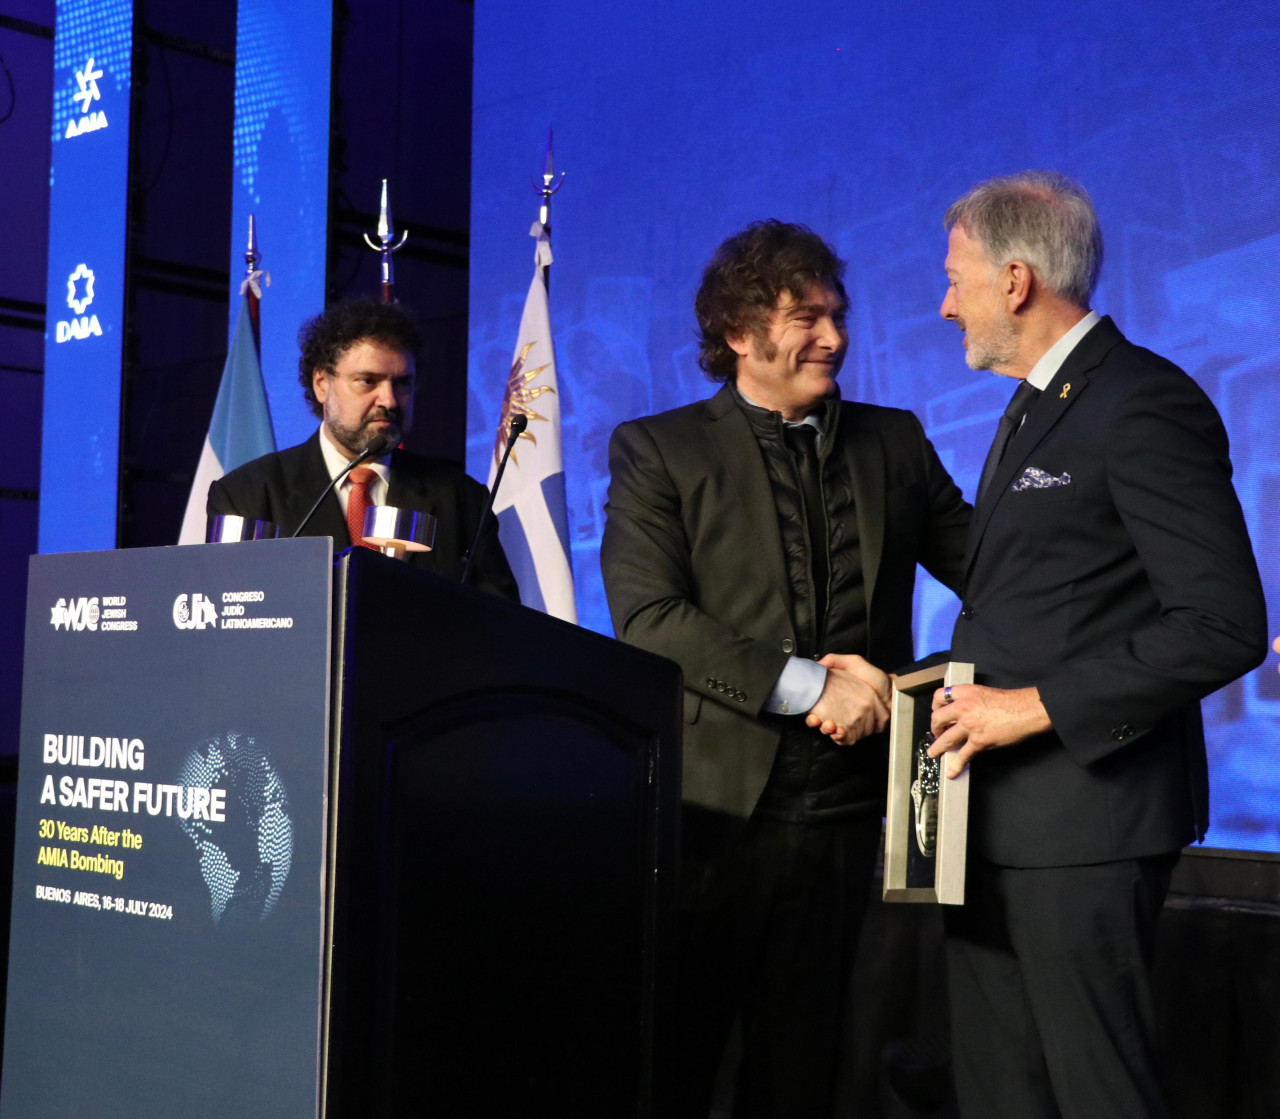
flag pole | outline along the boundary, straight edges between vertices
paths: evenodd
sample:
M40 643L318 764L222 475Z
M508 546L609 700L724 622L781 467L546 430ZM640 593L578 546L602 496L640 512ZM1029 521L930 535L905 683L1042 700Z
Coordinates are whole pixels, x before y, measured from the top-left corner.
M561 172L557 181L554 165L553 128L549 124L541 187L531 180L535 192L540 195L542 200L538 220L544 235L549 242L551 232L550 219L551 197L562 187L566 173ZM550 262L541 265L544 280L549 292L549 276Z
M245 254L246 273L237 290L241 298L207 433L195 471L178 541L182 544L200 544L206 540L206 502L210 484L246 462L275 450L275 440L267 397L261 373L260 340L260 302L263 285L271 285L271 275L261 269L255 217L250 214Z
M253 336L254 346L260 360L261 356L260 297L259 277L266 274L259 271L258 266L261 258L257 239L255 215L251 213L249 217L247 246L245 254L246 272L241 291L246 295Z
M395 286L392 256L404 246L408 235L407 230L401 232L397 241L389 200L388 179L382 179L380 209L377 231L378 244L366 232L362 235L367 245L381 256L381 301L388 304L396 302L394 291Z
M550 202L565 178L555 170L552 132L549 127L541 183L530 181L541 202L539 217L528 230L536 242L535 265L520 322L501 409L494 456L489 475L494 514L499 518L499 533L526 605L570 622L577 621L562 448L561 415L547 293L552 254L550 243ZM512 451L504 491L499 495L496 484L507 450L519 441L520 453Z

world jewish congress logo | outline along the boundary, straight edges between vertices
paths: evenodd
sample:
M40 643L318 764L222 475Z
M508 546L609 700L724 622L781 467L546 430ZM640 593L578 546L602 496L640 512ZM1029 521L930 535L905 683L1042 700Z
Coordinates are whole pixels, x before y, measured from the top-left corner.
M55 630L62 629L80 632L86 629L97 631L101 612L98 597L59 598L51 611L51 624Z

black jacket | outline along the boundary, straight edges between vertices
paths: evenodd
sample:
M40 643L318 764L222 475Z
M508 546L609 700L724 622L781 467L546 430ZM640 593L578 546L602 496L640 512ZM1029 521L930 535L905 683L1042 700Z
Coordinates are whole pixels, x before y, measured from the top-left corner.
M728 387L709 400L624 424L615 431L610 446L611 481L601 556L606 590L616 632L621 639L677 660L685 675L684 797L687 801L745 816L751 813L769 774L782 733L776 720L762 720L761 710L790 655L798 649L790 608L790 590L774 497L756 437ZM911 610L917 562L951 587L959 587L969 510L913 415L906 411L842 402L837 442L830 453L842 455L852 482L867 608L868 659L890 668L912 659Z
M1008 450L975 517L969 542L963 609L953 635L953 658L975 663L978 682L1000 687L1037 686L1054 728L1050 734L974 757L970 787L970 839L976 850L999 864L1024 867L1086 864L1173 851L1203 835L1208 822L1207 768L1198 700L1256 666L1266 653L1265 606L1247 529L1232 485L1227 436L1214 406L1191 378L1167 361L1126 341L1108 317L1083 338L1038 400Z
M474 535L487 498L486 488L465 474L457 465L399 450L392 454L388 505L431 513L438 519L433 551L409 554L411 563L450 579L460 578L462 558ZM270 521L280 526L283 535L292 533L330 480L319 441L319 430L306 442L283 451L265 455L239 467L211 484L207 504L208 515L232 514ZM491 516L482 535L470 581L475 586L519 602L518 588L497 537L496 523ZM336 552L346 549L352 543L337 495L330 492L302 534L333 537Z

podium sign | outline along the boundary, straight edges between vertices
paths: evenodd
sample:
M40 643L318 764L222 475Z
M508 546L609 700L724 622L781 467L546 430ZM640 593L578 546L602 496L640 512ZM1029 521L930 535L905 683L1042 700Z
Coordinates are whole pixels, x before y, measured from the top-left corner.
M315 1115L318 1105L331 608L331 541L321 538L229 545L35 556L30 563L8 992L0 1119L60 1117Z

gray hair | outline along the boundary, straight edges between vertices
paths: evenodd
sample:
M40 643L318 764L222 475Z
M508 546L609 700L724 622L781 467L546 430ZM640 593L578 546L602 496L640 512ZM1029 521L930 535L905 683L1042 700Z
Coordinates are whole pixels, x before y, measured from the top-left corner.
M1086 189L1061 174L1042 171L1031 171L991 179L977 185L947 208L943 226L949 231L957 225L981 244L987 257L999 268L1015 259L1026 262L1049 291L1085 308L1097 284L1103 257L1103 242L1097 215Z

